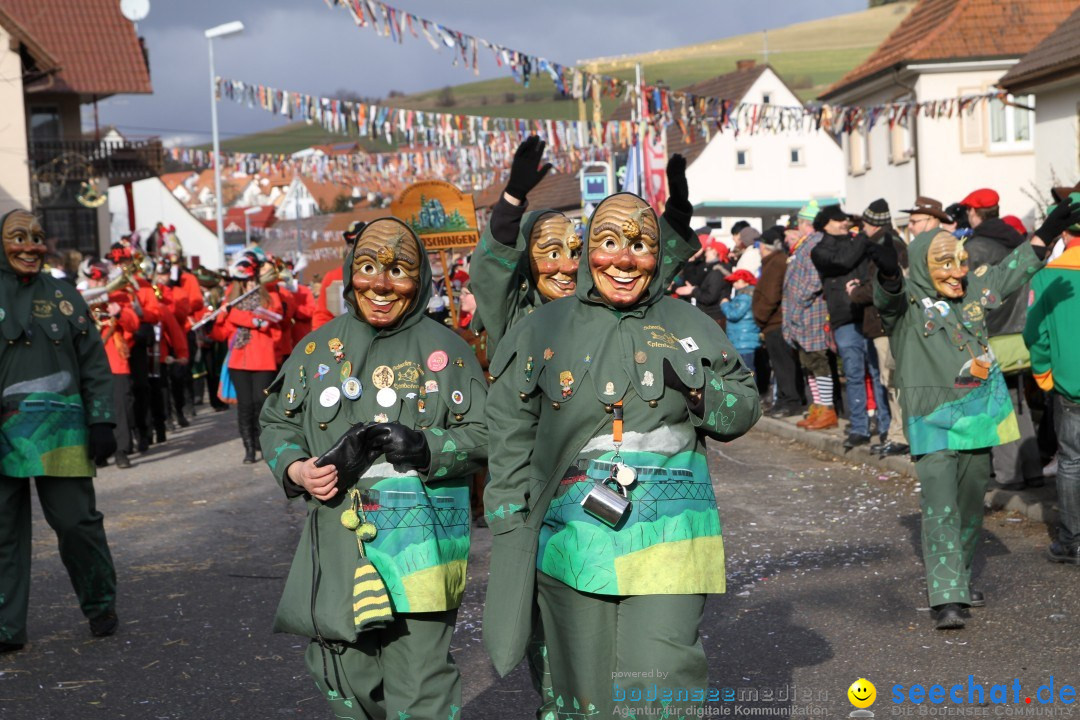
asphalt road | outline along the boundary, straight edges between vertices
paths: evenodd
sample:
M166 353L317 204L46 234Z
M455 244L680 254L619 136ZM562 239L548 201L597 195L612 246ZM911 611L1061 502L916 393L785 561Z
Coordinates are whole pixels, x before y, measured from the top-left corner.
M854 709L845 696L849 685L861 676L877 685L877 717L911 708L891 703L893 685L968 683L969 674L989 692L993 684L1021 684L1019 711L1051 708L1023 701L1054 676L1055 690L1080 684L1080 568L1049 564L1042 555L1048 539L1046 526L1003 515L988 515L976 567L976 585L987 592L988 608L974 610L966 631L945 633L933 630L926 604L919 547L917 486L914 479L884 475L758 431L732 444L712 446L711 464L727 541L728 594L709 598L703 632L713 687L731 689L732 701L707 705L708 716L755 714L772 717L845 716ZM136 460L133 470L103 469L96 483L118 573L121 629L112 639L91 638L55 549L55 538L35 504L30 643L23 652L0 656L0 719L108 718L209 720L284 717L331 718L303 665L304 640L270 633L271 621L303 519L302 504L286 502L264 465L244 466L233 413L201 412L191 427ZM464 677L465 719L531 718L535 697L522 668L501 681L495 677L481 646L480 622L490 538L487 530L475 530L466 601L460 611L453 652ZM1006 706L966 706L959 711L1002 715ZM945 712L946 704L920 708ZM1077 706L1056 705L1059 714Z

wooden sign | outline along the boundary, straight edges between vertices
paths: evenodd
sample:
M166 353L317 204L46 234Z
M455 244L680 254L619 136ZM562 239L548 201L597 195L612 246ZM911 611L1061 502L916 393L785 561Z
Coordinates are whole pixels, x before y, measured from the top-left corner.
M473 196L462 192L450 183L442 181L426 181L413 184L404 189L390 207L392 215L409 225L421 240L428 252L474 247L478 241L479 235Z

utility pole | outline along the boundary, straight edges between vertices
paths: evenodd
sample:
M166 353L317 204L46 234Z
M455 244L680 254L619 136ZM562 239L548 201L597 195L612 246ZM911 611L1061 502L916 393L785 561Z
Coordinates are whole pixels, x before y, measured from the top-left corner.
M635 63L636 91L636 109L638 136L637 148L638 160L637 184L636 193L640 196L644 196L644 149L645 133L644 110L643 77L643 70L640 63Z

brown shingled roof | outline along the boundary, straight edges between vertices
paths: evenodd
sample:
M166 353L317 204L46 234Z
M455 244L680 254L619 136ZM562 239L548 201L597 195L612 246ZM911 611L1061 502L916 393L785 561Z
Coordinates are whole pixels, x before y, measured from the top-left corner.
M121 15L119 0L3 0L4 10L44 48L60 67L56 80L47 90L73 92L86 96L95 95L99 98L119 93L152 93L148 69L132 23Z
M1026 55L1001 78L997 85L1011 91L1020 91L1049 81L1063 78L1080 72L1080 5L1076 10L1060 25L1048 35L1030 52Z
M1024 55L1080 4L1080 0L922 0L869 57L820 96L824 100L831 99L862 82L914 61L950 61L1018 57Z
M678 92L684 92L699 96L729 100L738 103L765 71L771 69L769 65L763 64L741 69L678 89ZM669 126L667 135L669 155L677 153L685 157L688 164L692 164L708 144L701 132L697 129L689 141L676 126ZM623 103L613 111L610 120L629 120L631 116L631 103Z

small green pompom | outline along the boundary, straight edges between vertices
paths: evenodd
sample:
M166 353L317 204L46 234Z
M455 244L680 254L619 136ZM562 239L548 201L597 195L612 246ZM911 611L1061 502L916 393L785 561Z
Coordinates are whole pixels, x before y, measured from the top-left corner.
M342 512L341 517L341 522L344 527L349 530L356 530L360 525L360 519L357 513L354 509L350 508Z
M356 533L362 542L369 542L375 539L377 532L376 526L370 522L365 522L356 527Z

